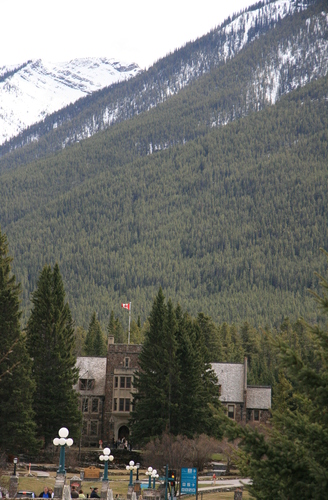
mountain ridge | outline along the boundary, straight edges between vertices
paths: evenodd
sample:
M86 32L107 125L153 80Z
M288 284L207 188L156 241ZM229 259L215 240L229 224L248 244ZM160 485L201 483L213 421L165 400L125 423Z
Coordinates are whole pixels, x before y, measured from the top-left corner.
M171 96L175 94L200 76L209 72L212 68L220 66L240 52L244 47L271 29L287 16L307 9L313 2L293 0L272 0L268 2L260 2L234 17L194 42L190 42L183 47L156 63L147 71L142 73L128 85L115 85L107 90L94 93L88 100L79 101L74 105L65 108L47 118L43 124L35 125L18 137L0 147L0 158L15 149L38 140L56 128L57 137L59 129L63 126L63 132L60 139L54 136L51 140L51 152L62 148L106 128L115 123L132 117L165 101ZM43 153L38 153L35 146L33 158L41 157ZM76 123L80 118L82 123Z
M82 58L60 63L52 63L40 60L31 60L16 66L0 68L0 131L0 144L17 135L31 125L42 120L48 115L99 89L110 85L116 82L133 77L142 70L135 64L128 64L120 63L114 59L100 58ZM30 140L37 140L36 135Z

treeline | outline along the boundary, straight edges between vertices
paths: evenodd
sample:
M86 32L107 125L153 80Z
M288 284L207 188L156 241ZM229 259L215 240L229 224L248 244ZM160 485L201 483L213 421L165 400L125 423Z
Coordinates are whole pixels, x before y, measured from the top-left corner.
M304 361L310 362L313 357L313 338L303 320L299 319L293 323L287 316L277 328L254 328L246 320L239 325L225 323L217 324L208 316L201 312L195 317L182 310L179 304L175 306L177 315L182 315L188 323L199 331L207 353L206 359L210 363L224 362L231 363L243 363L246 356L248 361L248 385L271 385L275 396L278 389L281 370L279 362L279 352L276 346L283 343L289 346ZM115 343L128 343L128 332L123 326L119 318L112 311L107 328L103 329L93 312L87 331L80 327L75 328L76 352L77 356L105 356L107 351L107 342L108 336L113 336ZM148 318L141 326L140 317L137 322L131 321L130 342L134 344L144 344L151 333L151 324ZM165 298L161 289L159 290L155 303L159 296L162 302Z

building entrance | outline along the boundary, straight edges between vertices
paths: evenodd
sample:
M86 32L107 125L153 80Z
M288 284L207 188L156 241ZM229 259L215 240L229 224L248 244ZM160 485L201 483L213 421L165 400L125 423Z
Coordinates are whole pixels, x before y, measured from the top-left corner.
M121 426L118 432L118 438L121 442L124 438L127 442L129 438L129 430L127 426Z

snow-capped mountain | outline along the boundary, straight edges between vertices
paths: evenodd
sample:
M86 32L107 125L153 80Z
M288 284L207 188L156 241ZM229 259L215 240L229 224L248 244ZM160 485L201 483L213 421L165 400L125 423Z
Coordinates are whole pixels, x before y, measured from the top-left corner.
M216 73L219 81L224 71L253 47L256 53L245 55L250 60L241 76L242 66L235 65L233 80L225 83L228 87L243 77L243 86L233 103L226 99L212 109L206 121L206 126L220 126L274 103L283 95L328 73L328 20L325 2L318 0L265 0L226 21L222 25L195 41L189 43L157 62L149 69L128 80L98 91L46 117L42 122L36 123L0 147L0 157L6 164L6 168L11 168L12 163L4 159L7 154L26 146L24 161L30 161L92 136L116 123L129 119L161 104L191 84L197 83L202 76ZM155 137L154 131L155 149L161 149L177 143L187 141L194 135L182 137L176 135L173 142L165 137Z
M0 144L18 134L29 126L42 120L48 115L89 94L117 82L131 78L142 70L135 64L126 65L112 59L100 58L86 58L84 59L76 59L66 62L54 64L40 60L29 61L19 66L0 67Z

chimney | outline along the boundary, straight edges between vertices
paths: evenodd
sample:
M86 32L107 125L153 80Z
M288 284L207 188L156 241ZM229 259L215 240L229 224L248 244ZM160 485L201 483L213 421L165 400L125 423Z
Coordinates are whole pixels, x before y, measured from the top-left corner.
M245 417L246 418L247 400L247 358L245 355L244 360L244 389L243 394L244 392L244 399Z
M244 360L244 390L247 390L247 358L245 355Z

